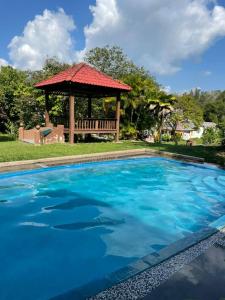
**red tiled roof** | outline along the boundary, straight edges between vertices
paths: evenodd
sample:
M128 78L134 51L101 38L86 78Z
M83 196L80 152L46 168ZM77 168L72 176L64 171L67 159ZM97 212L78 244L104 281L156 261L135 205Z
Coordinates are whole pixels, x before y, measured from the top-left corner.
M75 65L67 70L63 71L48 79L36 84L35 87L39 88L43 88L47 86L59 83L67 82L80 83L78 84L92 85L100 87L105 87L122 90L126 91L130 91L131 87L117 80L115 80L109 76L101 72L85 63L81 63Z

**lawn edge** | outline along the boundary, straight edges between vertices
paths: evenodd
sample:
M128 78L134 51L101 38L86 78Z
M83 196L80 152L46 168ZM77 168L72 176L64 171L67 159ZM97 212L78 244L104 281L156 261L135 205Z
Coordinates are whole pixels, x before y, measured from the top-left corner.
M144 148L140 149L136 149L115 151L88 154L67 156L54 157L46 158L42 158L30 160L25 160L5 162L0 162L0 172L12 171L16 170L29 169L33 169L43 167L59 165L73 163L88 162L102 160L115 159L119 158L137 156L148 155L153 156L151 155L157 156L155 155L166 157L188 161L199 163L204 163L204 158L180 154L157 150L151 149Z

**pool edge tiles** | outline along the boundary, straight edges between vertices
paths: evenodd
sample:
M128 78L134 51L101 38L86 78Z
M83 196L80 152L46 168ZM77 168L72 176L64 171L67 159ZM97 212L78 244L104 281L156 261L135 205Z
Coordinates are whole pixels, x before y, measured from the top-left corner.
M0 162L0 173L5 172L35 169L53 166L56 166L68 164L72 164L84 162L89 162L116 159L125 157L142 156L155 156L166 157L185 161L199 163L204 163L205 159L198 157L168 152L152 149L145 148L141 149L134 149L128 150L116 151L97 153L78 155L58 157L53 157L45 158L30 160L14 161L6 162Z
M57 164L51 165L46 165L36 164L36 168L26 169L22 169L7 171L2 171L0 166L0 179L2 179L10 177L27 175L32 174L48 172L62 169L73 168L82 168L86 166L91 166L91 164L96 164L113 163L125 160L132 160L144 158L159 159L179 164L180 163L206 169L212 169L221 170L220 166L205 164L207 163L202 163L198 161L193 161L183 160L177 156L173 157L169 157L161 155L140 154L138 155L126 155L111 157L99 157L99 159L87 160L82 161L82 160L74 162Z
M218 228L209 226L173 243L164 248L157 252L149 254L126 266L118 270L107 275L101 279L96 280L70 291L52 298L50 299L53 300L74 299L78 300L93 299L93 300L106 299L110 300L115 299L119 299L128 300L132 299L130 293L128 298L122 297L124 298L113 298L110 291L116 289L118 285L134 280L135 283L135 277L142 273L152 269L169 260L185 252L203 242L219 233L220 235ZM222 227L220 221L220 229ZM117 295L118 295L122 292L118 292ZM147 282L143 283L147 285ZM137 299L136 295L134 299ZM225 228L225 221L224 226Z

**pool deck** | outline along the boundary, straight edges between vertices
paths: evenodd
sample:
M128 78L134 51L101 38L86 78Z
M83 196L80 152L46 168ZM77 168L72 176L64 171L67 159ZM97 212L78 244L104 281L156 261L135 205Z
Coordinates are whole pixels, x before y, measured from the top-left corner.
M203 300L225 300L225 241L222 240L211 247L204 253L195 259L189 264L183 267L180 271L176 273L169 279L145 297L144 300L184 300L188 299Z
M6 172L11 171L31 169L35 169L48 166L53 166L67 164L72 164L76 163L97 161L108 160L122 158L138 156L159 156L171 158L193 162L200 163L204 163L204 159L197 157L184 155L162 151L155 150L151 149L147 149L143 148L144 149L129 150L98 153L90 154L69 156L59 157L45 158L33 160L26 160L18 161L4 162L0 163L0 172Z

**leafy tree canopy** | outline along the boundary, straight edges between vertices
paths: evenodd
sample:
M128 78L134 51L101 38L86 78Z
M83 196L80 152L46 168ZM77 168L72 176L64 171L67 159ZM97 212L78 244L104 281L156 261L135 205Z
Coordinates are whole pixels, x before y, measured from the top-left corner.
M109 46L102 47L104 48L97 47L90 50L85 54L84 60L95 67L99 70L117 79L121 79L128 74L130 74L133 72L142 70L143 73L145 73L144 69L139 68L126 56L121 48L116 46L111 47Z
M202 124L203 120L203 111L202 109L191 94L186 94L186 93L182 95L177 97L177 99L176 103L174 107L175 111L179 116L178 117L179 121L192 121L196 127L198 127Z

